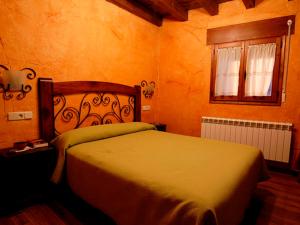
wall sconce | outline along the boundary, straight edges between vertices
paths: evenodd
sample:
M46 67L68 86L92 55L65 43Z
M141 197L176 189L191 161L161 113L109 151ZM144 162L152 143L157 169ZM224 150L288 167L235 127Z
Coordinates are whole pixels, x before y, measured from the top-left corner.
M154 93L155 86L155 82L153 81L149 82L149 85L148 82L146 80L142 80L144 81L141 81L141 86L143 89L143 93L146 99L147 98L152 98L152 97Z
M36 77L36 73L33 69L29 68L24 68L20 70L11 70L9 69L5 66L0 64L0 68L4 71L0 73L1 74L0 81L0 92L2 89L3 95L3 99L5 100L9 100L13 98L13 93L16 92L18 93L16 97L17 100L20 100L24 98L32 89L31 85L25 84L25 78L32 80Z

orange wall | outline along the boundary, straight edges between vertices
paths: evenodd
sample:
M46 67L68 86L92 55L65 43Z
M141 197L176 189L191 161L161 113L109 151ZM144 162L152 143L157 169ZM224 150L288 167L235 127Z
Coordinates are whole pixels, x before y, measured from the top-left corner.
M199 9L190 11L189 16L189 21L183 23L171 21L165 21L160 33L160 37L159 92L159 100L158 117L160 121L168 124L168 131L177 133L200 136L201 116L210 116L236 118L273 121L292 122L295 126L295 150L299 155L300 149L300 102L300 31L300 12L299 1L275 0L264 0L256 1L257 5L254 9L250 9L246 10L241 0L234 0L220 5L218 16L209 16L206 11ZM265 106L258 106L215 104L209 104L210 69L211 65L210 59L211 51L210 46L206 46L206 35L207 29L217 27L253 21L288 15L297 13L296 30L292 38L289 71L287 86L287 101L279 107Z
M206 30L210 28L294 14L300 11L299 0L290 1L284 0L257 0L257 8L245 10L242 0L234 0L220 5L220 12L218 16L210 16L202 9L193 10L189 12L189 22L164 21L163 27L159 28L103 0L54 0L50 1L30 0L16 0L0 1L0 63L8 66L12 69L19 69L27 66L35 69L39 77L51 77L56 81L79 80L97 80L114 82L132 85L139 83L142 79L153 80L157 83L154 98L150 100L142 99L144 104L150 104L153 109L149 112L143 112L142 117L145 122L159 121L168 124L168 131L196 136L200 136L200 122L201 116L213 116L291 122L295 124L295 152L300 153L300 135L298 131L300 124L300 94L299 90L300 68L300 15L297 16L296 31L292 38L292 42L289 72L287 87L287 100L281 107L209 104L210 62L210 47L206 45ZM5 102L0 96L0 148L11 146L13 142L30 139L38 137L37 97L36 80L32 82L33 90L23 101L10 100ZM28 121L6 121L7 113L12 111L33 111L33 119Z
M31 67L36 71L39 77L51 77L56 81L81 80L96 80L114 82L129 85L139 84L144 79L157 81L158 37L159 28L103 0L54 0L50 1L30 0L14 0L4 1L0 0L0 63L8 66L12 69L20 69L26 67ZM14 100L4 101L0 95L0 148L11 146L13 142L31 139L38 137L37 92L36 80L32 82L33 90L23 101ZM12 111L33 111L33 119L28 121L7 121L7 113ZM152 105L152 110L141 115L144 121L153 122L154 118L154 100L143 100L143 104Z

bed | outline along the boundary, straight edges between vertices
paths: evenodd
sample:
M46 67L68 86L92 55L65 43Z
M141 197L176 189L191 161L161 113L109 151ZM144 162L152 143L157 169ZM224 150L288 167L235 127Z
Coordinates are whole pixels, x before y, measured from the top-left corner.
M53 182L59 182L64 172L68 184L72 191L86 202L110 216L119 225L238 225L241 221L256 184L267 177L263 156L259 150L248 146L157 131L153 125L140 122L141 102L140 87L130 87L117 84L98 82L54 82L50 79L39 79L39 96L41 127L41 136L56 145L59 154L57 166L52 178ZM70 102L66 101L68 95L77 95L77 99ZM59 123L71 123L65 131ZM70 103L77 102L79 109ZM125 96L123 100L118 95ZM83 96L78 98L79 93ZM97 107L96 111L91 108Z

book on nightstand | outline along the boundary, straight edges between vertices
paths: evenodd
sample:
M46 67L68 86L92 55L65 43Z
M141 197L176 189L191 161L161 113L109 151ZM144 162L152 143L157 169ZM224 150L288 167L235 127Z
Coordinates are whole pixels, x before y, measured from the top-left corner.
M29 141L15 142L13 148L9 150L11 151L9 152L24 152L30 150L44 147L48 147L49 145L49 143L41 139L36 139Z
M43 151L48 149L50 147L49 143L41 139L35 139L35 140L19 142L15 142L12 148L1 149L3 150L1 152L0 150L0 154L1 156L10 157L18 155L22 155L39 151Z
M41 139L34 139L36 140L29 141L28 144L29 147L34 148L48 147L49 145L49 143Z

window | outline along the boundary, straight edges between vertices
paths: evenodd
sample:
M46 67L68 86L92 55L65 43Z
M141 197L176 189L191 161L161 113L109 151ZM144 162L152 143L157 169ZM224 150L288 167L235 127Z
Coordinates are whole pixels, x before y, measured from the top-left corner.
M212 65L211 88L210 98L211 102L247 104L261 104L276 105L280 104L281 84L280 68L281 60L281 44L282 40L281 36L276 38L272 38L252 40L221 44L214 45L212 56Z

